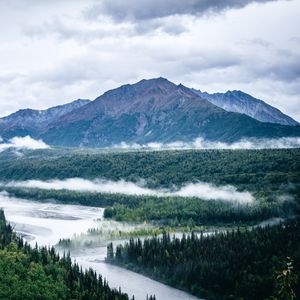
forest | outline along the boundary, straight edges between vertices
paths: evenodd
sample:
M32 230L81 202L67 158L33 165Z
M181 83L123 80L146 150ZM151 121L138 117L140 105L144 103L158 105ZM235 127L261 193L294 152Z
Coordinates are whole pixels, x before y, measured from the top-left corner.
M285 218L295 214L299 210L299 205L293 201L287 201L281 202L262 199L258 203L248 205L219 201L208 201L197 198L183 197L132 196L121 194L107 194L61 190L26 189L7 187L0 187L0 191L5 191L18 198L31 199L38 201L46 201L53 199L65 204L77 204L100 207L105 207L104 218L127 222L151 222L157 225L165 225L175 227L187 226L192 227L206 225L246 223L250 224L265 220L270 218L277 217Z
M119 290L111 289L103 278L91 269L84 271L76 264L72 262L70 256L65 254L60 257L56 252L53 247L49 249L45 247L40 248L36 247L32 248L13 232L12 227L6 222L3 210L0 210L0 299L45 300L67 299L106 300L129 300L128 295L123 293ZM156 298L151 296L149 299L153 300Z
M174 185L180 186L185 183L191 183L199 181L208 182L220 185L230 184L263 195L268 195L273 191L278 190L282 185L294 183L298 183L300 166L300 149L248 150L209 150L153 151L136 151L122 152L106 151L108 152L85 150L77 151L58 149L51 150L39 150L25 152L23 156L18 157L4 153L0 153L0 181L5 182L13 180L21 180L36 179L45 180L78 177L88 179L103 178L115 181L122 179L127 181L136 182L142 179L146 180L148 188L167 187Z
M118 221L141 222L148 221L171 226L184 226L220 224L251 223L274 217L289 217L298 213L300 194L300 149L254 150L211 150L161 151L135 151L123 152L87 150L68 151L53 149L42 151L30 151L20 158L15 159L0 153L0 180L2 184L0 190L4 190L17 197L33 199L42 201L52 199L65 203L74 203L93 206L106 207L104 217ZM71 178L78 177L88 179L104 178L115 181L122 179L133 182L144 179L148 188L166 188L175 185L179 187L187 183L194 183L200 181L223 185L229 184L237 187L239 191L250 191L257 200L254 205L239 205L217 201L206 201L201 199L185 197L169 197L141 196L60 190L25 189L4 186L6 182L14 180L38 179L42 180Z
M80 150L72 151L52 149L44 151L29 151L17 158L6 153L0 153L0 190L18 198L34 199L38 201L58 201L63 203L105 207L104 217L115 221L142 222L158 225L159 229L185 227L194 230L204 226L233 225L233 230L228 232L219 232L208 236L199 233L187 234L181 239L172 237L166 232L161 239L156 235L144 240L132 239L126 244L113 249L112 245L108 246L107 261L141 273L206 299L243 299L247 300L296 299L293 293L299 295L300 257L300 221L294 217L299 215L300 195L300 149L262 150L219 150L155 151L151 152L134 151L124 152ZM13 234L8 242L2 233L1 242L2 271L8 272L6 277L11 279L11 286L21 276L22 285L27 289L29 269L31 263L39 264L40 279L50 277L49 284L59 282L56 286L61 286L61 290L41 286L49 291L49 295L87 299L93 299L89 291L96 293L103 290L111 296L102 299L128 299L127 295L114 290L109 289L106 282L92 271L82 272L77 265L72 264L68 256L59 258L53 249L32 249ZM169 196L163 197L130 195L63 190L49 190L34 188L21 188L5 186L7 182L32 179L44 180L74 178L74 176L91 180L99 178L115 181L122 179L131 182L138 182L144 178L147 188L169 188L175 185L181 187L187 183L207 182L218 185L232 184L240 191L249 191L256 199L254 203L241 205L237 203L187 197ZM257 223L275 217L279 217L290 220L272 227L254 227ZM85 290L85 285L80 283L81 277L88 278L89 290ZM14 276L9 270L19 271L24 273ZM47 257L47 267L43 265L43 255Z
M140 222L149 221L155 224L160 224L174 227L187 226L191 228L195 226L210 225L221 225L246 224L250 225L268 219L278 217L285 218L295 214L298 210L298 205L294 202L258 202L255 204L244 204L228 203L215 200L207 201L196 198L170 197L165 198L157 198L147 199L135 207L129 207L125 205L117 205L105 209L104 213L104 217L108 219L111 218L117 221L121 221Z
M296 299L296 295L300 296L300 219L295 219L270 227L259 227L249 230L237 230L205 236L203 233L199 234L192 233L179 238L172 237L166 233L161 237L156 236L142 241L132 239L124 245L119 245L114 249L112 243L107 246L107 261L141 273L176 287L184 289L197 296L209 299L256 299L291 300Z

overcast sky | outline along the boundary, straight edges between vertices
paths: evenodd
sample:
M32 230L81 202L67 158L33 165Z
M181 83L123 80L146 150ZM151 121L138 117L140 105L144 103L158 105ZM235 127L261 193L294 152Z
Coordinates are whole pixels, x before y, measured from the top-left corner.
M242 90L275 106L300 121L300 0L264 1L260 0L99 0L0 0L0 116L6 115L19 109L28 107L40 109L69 102L78 98L94 99L105 91L126 83L133 83L142 79L163 76L176 83L182 83L187 86L210 92L222 92L235 89Z

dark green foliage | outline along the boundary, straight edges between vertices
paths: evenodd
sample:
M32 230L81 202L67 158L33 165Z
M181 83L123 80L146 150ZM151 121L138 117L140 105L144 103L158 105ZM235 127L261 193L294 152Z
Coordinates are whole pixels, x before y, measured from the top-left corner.
M287 260L286 264L283 269L276 272L276 289L275 296L270 299L277 300L295 300L297 299L295 291L295 286L296 286L298 282L298 277L296 273L295 275L292 258L288 257L287 256Z
M110 300L128 300L128 296L114 289L110 289L106 281L91 269L87 271L82 271L77 264L72 263L69 255L61 257L55 252L54 248L49 249L45 248L32 248L27 244L23 242L22 238L17 238L14 234L10 225L6 224L3 211L0 209L0 299L19 299L25 300L38 299L42 300L55 299Z
M3 249L4 247L5 246L12 242L13 238L14 240L14 235L12 229L10 225L6 223L5 214L4 216L4 211L0 209L0 249Z
M241 232L240 230L204 237L201 233L200 237L193 233L182 238L171 238L168 234L164 234L162 238L156 237L142 241L132 239L123 246L117 246L113 258L111 248L108 261L148 275L174 286L187 290L196 295L210 299L264 299L277 293L278 271L285 268L284 262L287 256L291 257L294 262L294 273L300 275L300 220L294 220L272 227L258 228ZM300 296L300 282L296 285L295 279L290 287L296 289L296 294Z
M70 150L66 151L58 149L51 151L34 151L18 159L1 159L0 153L0 180L5 181L15 180L38 179L44 180L57 178L61 179L73 177L79 177L88 179L101 178L112 180L118 180L122 179L135 182L142 178L146 180L149 188L162 187L170 187L174 184L180 186L185 183L201 181L219 184L233 184L242 189L267 193L278 190L280 185L299 181L300 165L300 149L260 150L218 150L188 151L120 152L101 152L85 151L79 152Z
M103 194L62 190L58 191L54 190L7 188L3 189L12 195L19 198L34 199L40 201L54 199L62 203L80 204L85 205L102 207L106 207L104 214L104 218L120 221L140 222L149 221L156 223L175 227L179 226L208 225L217 224L246 223L251 223L261 221L274 217L288 217L296 212L298 208L295 202L289 202L267 201L262 199L253 205L240 205L236 203L231 203L219 201L209 201L196 198L170 197L140 196L131 196L119 194Z
M146 198L140 198L140 204L136 207L122 204L105 209L104 217L113 219L119 221L129 221L136 222L151 221L157 223L174 227L181 226L188 226L192 229L194 225L216 225L246 223L250 223L262 221L274 217L287 217L296 212L299 207L293 202L289 203L267 202L257 202L256 204L242 205L219 201L210 201L193 198L168 197L164 198L144 197Z
M223 223L257 222L272 217L286 217L296 213L300 197L300 149L282 149L280 150L221 150L187 151L135 152L106 152L70 150L69 152L55 150L37 151L29 152L24 158L16 159L0 159L0 180L15 180L38 179L44 180L57 178L61 179L73 177L79 177L88 179L103 178L116 181L122 179L135 182L145 179L149 188L170 187L174 184L180 187L186 183L201 181L223 185L230 184L236 186L240 190L249 190L258 200L254 206L240 206L217 201L206 201L194 198L167 197L163 198L144 196L129 196L117 194L103 194L62 190L58 191L52 190L3 188L16 197L29 198L37 200L45 200L54 199L64 203L75 203L94 206L106 207L104 217L122 221L152 221L176 226L193 224L197 225ZM278 201L278 197L282 196L286 197L287 194L293 196L296 201Z
M240 190L247 190L253 193L258 200L258 205L244 207L217 201L205 201L193 198L170 197L162 198L76 192L5 188L9 192L19 197L32 198L39 200L55 199L62 202L106 207L105 217L127 221L141 221L148 220L175 226L186 225L191 226L195 225L223 223L250 223L276 216L289 216L297 213L297 204L300 198L300 149L278 150L237 150L181 151L102 153L95 151L55 150L33 151L18 159L13 155L6 159L0 154L0 181L35 179L44 180L58 178L82 177L87 179L102 178L116 181L121 179L137 182L142 178L146 180L148 188L172 187L173 183L179 187L189 182L203 181L218 184L232 184ZM283 263L288 255L294 260L294 271L299 275L300 264L299 243L299 222L294 221L285 226L276 226L272 228L257 229L243 233L239 232L218 235L207 239L188 237L182 240L173 240L166 236L162 242L156 238L144 242L132 242L124 248L118 247L115 253L110 249L109 260L154 277L173 285L188 290L192 293L211 299L231 298L262 299L272 295L277 283L274 274L284 268ZM63 274L49 279L49 285L59 279L58 290L50 286L56 296L66 290L69 294L71 285L65 277L65 265L54 274ZM0 239L5 251L13 245L11 235L1 233ZM39 253L32 248L32 260L40 265ZM295 201L278 201L278 197L291 194ZM18 251L24 253L23 248L18 246L18 250L13 250L13 262ZM18 268L10 267L15 273L22 269L17 263ZM76 290L76 284L71 279L72 289ZM49 260L45 255L44 261Z

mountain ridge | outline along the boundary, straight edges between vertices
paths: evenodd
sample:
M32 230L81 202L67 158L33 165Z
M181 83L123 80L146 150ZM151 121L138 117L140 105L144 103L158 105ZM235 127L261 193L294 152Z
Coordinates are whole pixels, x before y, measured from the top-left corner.
M228 91L224 93L216 93L210 94L206 92L201 92L200 90L192 89L197 95L206 99L212 103L228 111L234 112L243 113L259 121L264 122L274 123L284 125L290 125L292 126L300 124L298 122L289 116L283 113L278 109L272 106L265 102L239 90Z
M77 147L109 147L123 142L130 143L168 142L179 141L191 141L199 136L212 141L233 142L243 138L273 138L289 136L300 136L300 126L290 126L260 122L244 114L229 112L215 105L189 88L181 84L177 85L164 78L144 79L134 84L127 84L108 91L95 99L58 116L39 130L33 132L34 138L40 138L50 145ZM0 122L0 135L5 136L2 131Z
M49 109L40 110L27 108L25 109L21 109L7 116L0 119L0 132L3 136L2 137L7 139L17 134L24 135L32 135L34 136L38 134L37 132L43 129L56 119L65 114L73 110L81 107L91 101L87 99L78 99L69 103L48 108ZM11 132L11 134L3 134L3 132Z

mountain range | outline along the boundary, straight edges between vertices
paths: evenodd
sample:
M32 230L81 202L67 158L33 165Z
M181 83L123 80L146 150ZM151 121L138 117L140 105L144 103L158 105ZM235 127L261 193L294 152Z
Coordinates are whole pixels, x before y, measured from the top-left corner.
M81 107L90 102L90 100L85 100L79 99L70 103L63 105L52 107L48 109L44 110L22 109L6 117L0 118L0 137L1 135L5 138L10 138L16 136L22 136L29 135L33 137L37 137L41 132L45 131L50 124L64 115L76 109Z
M0 119L0 135L5 140L15 136L22 136L29 135L34 138L40 138L50 145L77 147L108 147L122 142L131 143L137 143L187 141L200 137L213 141L232 142L245 138L272 138L292 136L300 136L300 127L298 123L275 108L249 95L239 91L228 92L224 94L210 94L185 87L181 84L177 85L163 78L147 79L131 85L127 84L109 91L92 101L79 99L68 104L55 107L45 110L34 110L28 109L22 110Z
M241 91L228 91L225 93L218 93L210 94L206 92L202 92L198 90L192 89L196 94L212 103L217 106L222 108L227 111L234 112L243 113L259 121L263 122L267 122L280 124L285 125L298 125L299 123L290 117L284 114L278 109L270 105L259 99L257 99L248 94Z

